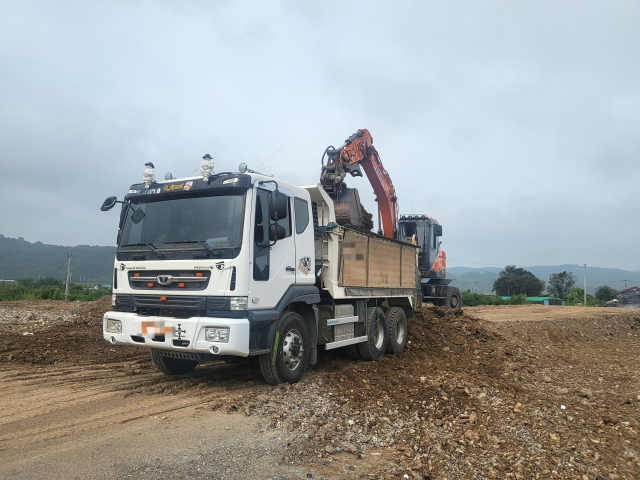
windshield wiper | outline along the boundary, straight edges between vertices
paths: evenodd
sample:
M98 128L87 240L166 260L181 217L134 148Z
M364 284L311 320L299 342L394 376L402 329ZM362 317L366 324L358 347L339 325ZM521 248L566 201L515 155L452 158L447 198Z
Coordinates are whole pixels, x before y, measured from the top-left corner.
M220 256L221 254L219 250L213 248L204 242L198 240L194 240L192 241L168 242L167 243L177 244L186 243L198 243L201 245L213 255Z
M165 254L156 249L152 244L148 243L144 244L147 246L155 253L160 257L163 258L165 258Z
M136 244L132 244L122 245L123 247L126 246L146 246L148 247L161 258L165 258L165 254L156 249L152 244L148 243L138 243Z

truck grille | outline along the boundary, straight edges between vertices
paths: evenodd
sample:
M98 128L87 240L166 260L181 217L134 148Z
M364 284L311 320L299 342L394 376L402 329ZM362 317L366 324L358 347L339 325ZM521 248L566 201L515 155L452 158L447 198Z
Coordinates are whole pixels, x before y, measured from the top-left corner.
M208 286L211 276L211 272L206 270L198 271L166 271L129 271L128 276L129 284L132 289L152 291L160 289L165 290L187 290L192 291L203 290Z
M145 296L139 295L133 295L133 304L138 307L176 308L201 309L202 301L202 297L195 297L177 296L165 297L146 295ZM161 298L166 298L166 300L161 300Z

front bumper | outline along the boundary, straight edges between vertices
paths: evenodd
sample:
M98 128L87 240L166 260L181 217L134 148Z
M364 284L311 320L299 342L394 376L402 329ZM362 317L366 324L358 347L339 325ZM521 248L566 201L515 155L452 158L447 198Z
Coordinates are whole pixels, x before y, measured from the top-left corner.
M141 316L135 313L110 311L103 316L103 338L113 344L127 344L180 352L194 352L247 357L249 353L250 324L247 318L192 317L185 319L180 319L169 317L153 317ZM205 327L224 327L229 328L229 342L212 342L205 340ZM118 333L107 332L107 320L119 320L122 325L122 331ZM189 341L188 345L180 346Z

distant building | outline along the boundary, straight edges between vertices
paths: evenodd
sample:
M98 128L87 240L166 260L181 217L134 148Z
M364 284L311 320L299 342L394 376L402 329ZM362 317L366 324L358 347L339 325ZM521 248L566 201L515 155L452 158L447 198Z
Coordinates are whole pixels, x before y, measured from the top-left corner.
M556 297L527 297L527 301L532 304L553 305L565 305L565 301L560 298Z
M16 281L14 280L10 280L0 279L0 285L15 285L16 283Z
M526 297L527 302L531 304L550 305L560 305L564 306L566 301L556 297ZM511 296L502 296L502 300L510 300Z

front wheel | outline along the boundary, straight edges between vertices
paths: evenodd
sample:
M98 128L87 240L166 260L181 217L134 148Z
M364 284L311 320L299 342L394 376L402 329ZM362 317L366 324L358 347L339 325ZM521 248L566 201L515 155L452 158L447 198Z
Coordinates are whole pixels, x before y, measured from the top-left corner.
M175 358L162 355L162 351L157 349L150 349L150 353L153 364L160 372L170 375L178 375L190 372L196 368L199 363L197 360L191 360Z
M309 352L308 332L304 321L299 314L291 312L284 315L276 332L277 340L274 344L276 350L266 354L260 355L259 360L261 372L266 382L270 384L275 385L286 382L292 384L300 381L307 367Z

